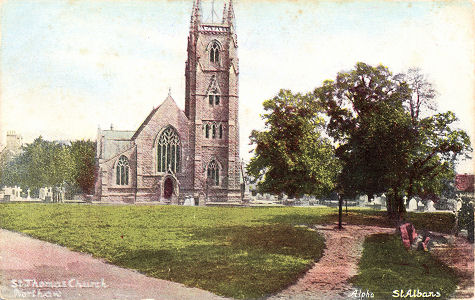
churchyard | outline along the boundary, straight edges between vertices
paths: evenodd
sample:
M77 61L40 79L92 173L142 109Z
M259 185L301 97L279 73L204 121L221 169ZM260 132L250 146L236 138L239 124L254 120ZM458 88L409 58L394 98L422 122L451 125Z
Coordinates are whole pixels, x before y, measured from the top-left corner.
M322 257L326 246L324 236L314 228L322 224L332 224L338 221L338 210L330 207L194 207L172 206L109 206L69 204L3 203L0 207L0 227L64 246L75 251L89 253L116 265L136 270L149 276L173 281L207 290L223 296L245 299L269 296L278 292L293 284ZM352 279L353 285L376 292L379 298L390 298L394 287L406 287L410 283L418 283L413 288L429 290L437 287L443 298L453 293L459 281L458 275L427 252L408 251L402 247L400 236L396 234L369 236L365 243L358 276ZM453 213L409 213L405 218L417 228L447 234L452 233L455 224ZM348 212L344 214L344 224L368 225L394 229L394 224L387 218L384 211L365 208L348 207Z

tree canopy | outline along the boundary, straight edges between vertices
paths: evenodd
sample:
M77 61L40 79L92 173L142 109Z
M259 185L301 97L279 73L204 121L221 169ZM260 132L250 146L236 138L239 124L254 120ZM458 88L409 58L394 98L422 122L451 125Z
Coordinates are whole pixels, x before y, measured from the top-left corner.
M273 98L263 102L265 113L261 116L265 121L265 130L261 131L253 130L250 137L251 143L256 145L255 154L247 167L247 172L257 183L258 191L276 194L284 193L292 197L305 194L318 195L326 194L334 188L335 178L340 166L334 155L333 147L328 139L321 135L325 122L321 114L321 108L308 95L294 94L287 90L282 90Z
M329 117L327 131L337 144L336 154L343 166L342 171L338 177L338 185L345 194L350 195L361 193L369 194L389 192L388 212L404 211L402 197L432 193L440 194L444 179L454 178L455 161L461 156L468 156L471 150L469 137L464 130L455 129L456 117L451 111L433 114L435 91L432 86L418 70L413 69L404 74L393 75L384 65L375 67L358 62L353 70L339 73L334 81L325 81L322 86L315 89L313 95Z
M11 186L16 185L21 186L23 189L30 188L35 195L39 188L49 186L63 186L68 188L68 192L73 193L92 193L94 185L95 153L95 143L88 140L84 140L74 141L69 144L63 144L45 140L41 137L37 137L32 143L24 145L20 154L14 157L4 157L1 162L0 183L4 186Z

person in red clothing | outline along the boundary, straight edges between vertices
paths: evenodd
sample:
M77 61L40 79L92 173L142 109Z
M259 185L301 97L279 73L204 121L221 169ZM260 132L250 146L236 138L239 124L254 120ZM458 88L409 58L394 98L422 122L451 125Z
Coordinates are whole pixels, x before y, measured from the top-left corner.
M411 223L406 222L399 226L399 229L404 247L409 250L410 249L417 250L421 248L425 251L428 251L428 244L430 240L429 234L427 232L422 235L417 235L415 228Z

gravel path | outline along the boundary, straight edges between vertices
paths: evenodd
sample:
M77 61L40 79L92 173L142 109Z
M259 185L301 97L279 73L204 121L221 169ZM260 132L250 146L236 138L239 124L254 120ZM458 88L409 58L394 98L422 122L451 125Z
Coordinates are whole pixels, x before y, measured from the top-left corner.
M0 229L0 299L90 299L105 299L109 300L118 299L224 299L209 292L195 288L188 288L181 284L148 277L131 270L121 268L104 262L89 255L71 251L66 248L53 244L28 237L24 235Z
M456 270L461 279L456 291L451 299L474 299L474 245L469 243L465 238L445 235L449 243L448 245L439 246L431 250L431 253L444 263Z
M268 298L273 300L288 299L349 299L354 288L346 281L357 273L357 264L362 253L362 245L366 237L370 235L382 233L394 233L395 229L358 225L344 225L344 230L338 230L335 225L326 225L313 227L324 235L326 240L326 248L322 257L297 283L289 287L276 295Z

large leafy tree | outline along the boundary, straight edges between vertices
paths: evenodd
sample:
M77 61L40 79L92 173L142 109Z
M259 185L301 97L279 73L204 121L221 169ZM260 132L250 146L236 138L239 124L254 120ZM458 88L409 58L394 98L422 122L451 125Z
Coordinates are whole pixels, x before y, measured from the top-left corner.
M94 183L94 167L95 143L90 141L74 141L70 145L44 140L41 136L31 143L24 146L21 153L14 157L2 159L1 166L0 181L1 185L8 186L19 185L24 189L28 188L32 190L33 194L37 194L40 187L48 186L58 186L68 187L69 192L77 192L88 193L92 192Z
M91 194L94 192L95 172L95 165L96 143L92 141L88 140L80 140L71 142L70 151L75 168L74 167L73 178L75 184L79 189L81 193L87 194Z
M440 193L447 178L453 177L455 163L458 157L470 153L471 149L469 137L464 131L453 128L457 117L451 112L433 114L435 91L418 70L411 70L406 74L393 75L388 69L382 66L375 67L359 62L352 71L339 73L335 81L325 81L323 85L314 91L314 97L324 107L329 118L328 133L339 145L335 153L344 166L338 180L339 187L347 196L359 193L371 194L385 192L389 193L388 210L391 215L396 216L398 212L404 212L402 196L429 193Z
M263 102L265 113L261 116L265 121L265 130L261 131L254 130L250 135L251 143L256 145L254 156L247 167L247 172L258 184L258 191L276 194L285 193L291 197L307 194L318 195L326 194L334 188L335 179L339 169L339 165L334 155L333 147L329 140L321 135L324 130L325 121L322 117L320 107L308 95L294 94L287 90L282 90L273 98Z

